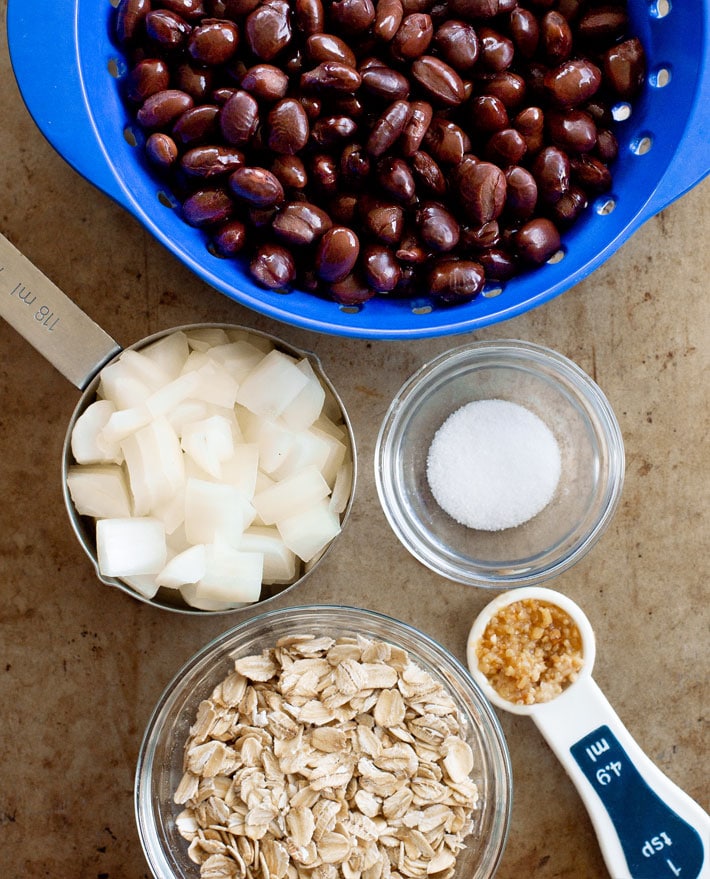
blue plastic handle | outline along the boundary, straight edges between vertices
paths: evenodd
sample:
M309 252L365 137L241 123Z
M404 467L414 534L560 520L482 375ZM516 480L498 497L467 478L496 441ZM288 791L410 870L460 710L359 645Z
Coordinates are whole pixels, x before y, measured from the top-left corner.
M92 183L129 210L129 205L113 172L104 159L85 101L77 54L77 0L37 0L31 4L23 0L8 0L6 21L11 63L23 100L40 131L65 160Z

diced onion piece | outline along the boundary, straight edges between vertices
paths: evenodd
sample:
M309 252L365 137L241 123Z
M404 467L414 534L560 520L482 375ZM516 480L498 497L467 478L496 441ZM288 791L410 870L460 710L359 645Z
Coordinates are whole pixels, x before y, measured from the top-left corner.
M103 575L118 577L149 574L155 575L166 565L167 549L164 527L159 520L149 517L134 517L132 518L121 518L99 519L96 524L97 555L99 570Z
M322 473L330 458L331 448L327 438L318 437L310 430L306 429L298 431L293 434L293 440L288 451L279 466L269 471L271 476L278 481L294 474L308 466L314 466Z
M147 357L143 352L132 349L127 349L121 353L119 360L131 371L131 373L152 390L156 390L162 387L170 380L170 376L165 372L160 364L151 358Z
M155 576L151 574L149 575L128 575L121 578L123 582L129 586L148 600L154 598L158 591L159 587L155 580Z
M190 397L194 397L199 383L198 375L194 372L188 372L176 377L156 390L146 401L146 409L154 416L169 414L178 406Z
M158 585L170 588L178 588L184 584L195 583L205 576L207 568L207 557L205 546L201 544L197 544L174 556L156 576L155 580Z
M238 383L241 383L246 376L264 357L264 352L246 340L241 340L214 347L209 352L209 357L229 370Z
M257 444L243 442L235 446L232 456L222 464L222 480L238 489L248 498L252 498L256 490L259 462L259 450Z
M281 416L285 423L293 430L304 430L310 427L320 415L325 401L325 389L312 367L310 362L306 357L297 362L296 367L307 377L307 383L291 402L282 411Z
M233 408L236 401L239 386L237 382L225 367L208 359L197 371L198 382L194 393L194 397L203 401L225 408Z
M265 527L253 526L246 530L240 543L239 549L248 552L258 552L263 554L263 584L276 584L289 583L295 579L297 571L296 557L294 552L285 545L278 530L272 527Z
M151 515L160 520L163 524L167 535L171 535L185 523L185 490L184 486L164 502L154 506Z
M115 454L111 455L98 443L98 435L116 410L115 404L108 400L96 400L89 405L77 419L72 430L71 439L71 449L73 457L78 464L110 463L120 463L121 457L120 449L114 449Z
M111 416L97 438L99 445L107 450L114 448L120 449L120 445L125 438L146 425L152 420L151 415L144 406L116 410Z
M278 416L295 398L307 384L308 378L297 366L293 358L276 349L272 349L242 381L236 398L238 403L257 415L273 418Z
M143 405L153 391L153 388L134 372L129 363L120 358L102 369L97 396L112 401L117 409L127 409Z
M255 494L253 504L262 521L267 525L271 525L311 507L330 493L330 488L317 467L309 466L294 474Z
M212 416L206 419L184 426L181 441L181 447L202 469L216 479L221 478L222 463L230 458L234 452L233 436L229 422L221 416Z
M165 417L160 416L143 428L126 438L121 445L125 458L129 476L129 482L134 502L134 513L139 516L147 515L156 507L168 501L184 484L184 466L182 453L177 435Z
M219 539L235 547L239 544L243 532L253 520L255 513L249 498L233 486L192 478L188 478L185 491L185 531L188 541L193 544L199 543L210 544Z
M286 546L290 548L298 557L307 562L323 549L341 530L339 516L330 510L328 501L324 500L296 514L281 520L276 524Z
M193 589L180 588L186 598L191 595L193 603L215 602L228 606L255 602L260 598L263 572L263 557L260 553L240 551L222 543L205 546L206 560L206 572Z
M186 334L189 345L192 349L200 351L207 351L216 346L225 344L229 342L229 337L225 329L217 327L204 326L191 328Z
M139 349L143 355L156 363L167 377L167 381L171 381L179 376L189 354L188 339L182 330L169 333Z
M342 514L346 508L352 492L353 475L353 466L352 459L348 455L339 469L334 484L330 500L330 507L333 512L337 514Z
M331 436L344 442L346 439L347 431L345 425L334 422L329 416L324 413L323 412L312 426Z
M67 473L67 484L72 501L78 513L96 518L123 518L131 516L131 500L124 473L120 466L113 464L101 465L71 466Z
M341 441L319 428L314 426L309 430L310 434L319 439L327 445L328 449L328 455L321 468L324 478L332 488L335 481L338 471L346 456L347 452L347 446Z
M264 418L258 416L246 409L238 406L238 419L246 441L257 444L259 449L259 466L263 472L270 474L281 465L288 455L294 441L294 432L278 419Z

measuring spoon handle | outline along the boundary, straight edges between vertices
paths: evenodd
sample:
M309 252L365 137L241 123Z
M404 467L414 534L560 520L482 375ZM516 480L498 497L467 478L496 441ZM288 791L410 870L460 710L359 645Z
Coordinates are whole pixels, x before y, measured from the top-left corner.
M559 697L536 707L532 717L578 790L593 823L611 879L706 879L710 876L710 816L651 761L634 740L594 680L590 677L578 681Z
M83 390L99 369L121 350L120 346L73 302L6 238L0 234L0 315L75 386Z

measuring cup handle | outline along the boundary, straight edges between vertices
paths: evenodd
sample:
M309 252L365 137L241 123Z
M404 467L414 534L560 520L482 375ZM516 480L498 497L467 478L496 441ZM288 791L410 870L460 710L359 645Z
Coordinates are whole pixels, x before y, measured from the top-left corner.
M577 788L593 823L611 879L708 879L710 875L710 816L655 765L639 747L592 678L579 681L559 697L536 708L533 719Z
M68 379L79 389L83 389L101 366L122 350L120 346L4 237L0 234L0 315Z
M6 16L8 43L13 70L25 105L42 133L53 147L83 176L123 206L130 209L125 196L104 157L86 108L77 55L76 35L78 4L73 0L36 0L30 4L25 0L8 0Z

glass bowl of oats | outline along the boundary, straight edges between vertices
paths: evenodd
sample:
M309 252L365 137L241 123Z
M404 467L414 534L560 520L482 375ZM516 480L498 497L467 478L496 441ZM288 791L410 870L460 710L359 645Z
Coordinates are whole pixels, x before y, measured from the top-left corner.
M148 724L140 750L135 780L135 807L139 834L149 868L156 879L291 879L386 879L393 871L406 879L488 879L494 875L506 843L512 802L512 776L507 746L497 716L464 666L444 647L410 625L369 610L328 605L283 608L250 618L215 639L192 658L168 684Z

